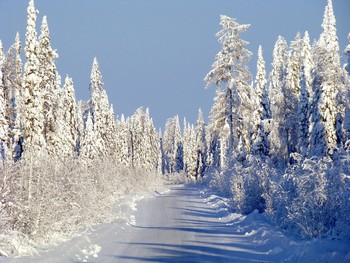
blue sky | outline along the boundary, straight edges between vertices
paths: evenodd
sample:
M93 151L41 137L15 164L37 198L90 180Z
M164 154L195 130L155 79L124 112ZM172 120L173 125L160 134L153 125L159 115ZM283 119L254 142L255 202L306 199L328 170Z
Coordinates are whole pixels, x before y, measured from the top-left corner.
M214 34L220 30L219 17L222 14L237 18L238 22L251 24L251 28L241 37L250 42L248 49L253 52L250 68L255 75L256 54L260 43L263 48L267 68L269 72L273 46L279 34L291 41L298 32L309 31L311 39L317 38L321 32L321 26L326 0L180 0L176 1L156 0L59 0L35 0L35 6L39 10L37 27L40 31L41 17L47 14L51 37L51 45L58 53L57 66L62 79L68 74L73 78L78 99L88 100L89 96L89 80L93 58L96 56L99 62L107 92L116 114L129 116L140 106L149 107L156 127L163 127L167 118L179 114L180 119L186 116L189 121L195 123L199 107L207 117L213 100L215 87L204 89L205 85L203 79L214 61L215 54L221 49ZM0 0L0 37L6 50L13 42L18 30L23 44L25 33L27 0ZM333 0L341 51L346 47L347 35L350 30L350 0ZM345 63L344 56L341 61Z

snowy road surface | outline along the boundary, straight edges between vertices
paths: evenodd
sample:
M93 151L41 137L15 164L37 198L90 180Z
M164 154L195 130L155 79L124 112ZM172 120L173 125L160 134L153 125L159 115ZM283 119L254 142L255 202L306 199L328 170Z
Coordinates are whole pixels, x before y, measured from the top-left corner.
M286 237L276 228L267 222L262 215L255 213L245 216L234 214L229 214L226 210L226 200L214 195L206 194L202 188L194 186L172 186L170 191L163 194L155 192L154 197L144 199L137 204L136 221L128 225L119 223L103 224L91 233L81 236L61 245L57 248L36 258L23 258L8 262L133 262L289 262L346 262L350 257L347 253L349 243L340 242L332 244L319 242L314 244L309 242L294 241Z

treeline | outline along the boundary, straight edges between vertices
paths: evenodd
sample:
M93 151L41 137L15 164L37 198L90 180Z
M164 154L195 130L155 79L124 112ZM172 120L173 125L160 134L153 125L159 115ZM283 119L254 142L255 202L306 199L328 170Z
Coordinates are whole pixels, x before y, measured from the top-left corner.
M336 30L336 21L331 0L329 0L325 10L321 36L311 44L308 32L303 34L297 33L295 38L289 45L283 37L278 37L273 52L272 70L267 77L262 47L258 49L257 72L254 80L249 70L248 62L252 54L246 47L247 43L239 36L250 27L239 24L235 19L221 15L220 24L222 28L217 34L218 40L222 47L205 79L208 86L216 85L216 93L206 126L200 112L196 126L184 124L184 131L181 137L178 117L168 120L163 140L165 167L166 172L185 171L187 175L201 180L217 191L232 198L232 210L243 213L249 213L256 209L264 213L285 229L303 238L313 238L329 236L336 238L349 238L350 228L350 205L348 201L350 194L350 175L349 171L350 151L350 106L349 102L350 80L350 44L345 49L349 64L342 66L340 60L340 50Z
M68 75L62 85L55 63L58 56L51 46L47 17L43 17L39 36L36 30L37 13L33 0L28 5L28 16L24 52L26 60L23 64L21 60L22 45L18 33L14 43L5 54L0 44L0 255L15 256L35 253L35 247L54 244L68 237L76 234L83 229L102 222L109 222L123 216L123 212L116 209L115 204L129 195L149 193L162 185L162 179L159 175L162 169L161 136L156 130L148 110L139 109L130 117L115 118L113 108L103 87L102 77L96 57L93 62L90 80L91 99L86 102L76 100L73 80Z

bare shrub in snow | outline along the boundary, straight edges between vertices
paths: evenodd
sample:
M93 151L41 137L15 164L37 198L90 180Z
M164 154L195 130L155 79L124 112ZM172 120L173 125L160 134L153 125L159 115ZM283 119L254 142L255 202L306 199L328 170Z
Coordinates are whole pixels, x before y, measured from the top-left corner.
M271 208L267 213L281 225L285 229L304 238L316 238L328 236L339 238L349 238L350 228L350 220L349 213L350 209L349 198L350 194L349 161L349 157L348 153L344 152L333 159L326 157L320 158L314 157L307 159L301 159L295 164L289 167L281 178L273 183L275 191L268 192L271 202Z
M150 172L125 168L116 166L109 158L93 160L88 167L82 162L76 159L62 161L58 159L45 157L33 163L23 161L19 162L0 173L0 192L1 196L0 225L0 252L5 255L18 255L22 252L15 247L28 245L33 246L51 245L57 241L57 235L62 238L73 236L83 229L102 222L110 222L119 217L115 212L113 205L121 198L129 194L149 192L162 184L161 177ZM30 190L28 183L31 179ZM15 244L25 242L26 244Z

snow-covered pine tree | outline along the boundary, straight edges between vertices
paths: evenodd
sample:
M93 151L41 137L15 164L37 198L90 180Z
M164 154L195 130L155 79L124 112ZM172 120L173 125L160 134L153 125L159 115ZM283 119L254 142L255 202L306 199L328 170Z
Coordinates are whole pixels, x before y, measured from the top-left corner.
M65 84L64 84L59 103L59 107L56 111L62 111L57 115L60 120L59 128L62 146L62 150L60 154L58 154L64 158L68 158L72 157L77 146L78 136L78 128L77 117L76 115L78 111L76 102L75 93L73 82L72 78L67 76L65 80Z
M58 106L61 89L60 90L61 80L56 68L55 61L58 57L56 51L52 49L51 44L49 29L46 16L44 16L42 20L41 29L41 33L39 39L39 52L38 56L39 62L39 77L41 78L40 85L40 90L42 97L43 110L44 118L44 135L47 143L49 155L59 154L61 153L54 153L49 149L53 149L56 147L62 148L63 147L56 145L60 143L59 134L56 118L56 110Z
M189 133L187 121L185 116L184 118L183 123L183 137L182 135L183 141L183 169L187 174L187 166L189 162L189 144L188 146L189 138Z
M149 135L147 139L149 144L148 148L148 152L146 157L147 159L148 167L150 171L155 171L159 173L161 173L161 168L162 162L161 158L160 145L160 139L159 134L154 126L152 118L151 119L149 112L149 111L148 107L146 112L147 118L147 125L146 127L148 131L147 134Z
M158 138L159 144L158 155L156 169L157 174L164 174L164 170L163 153L163 144L162 140L163 140L162 136L162 132L160 128L158 134Z
M235 19L227 16L220 16L220 23L222 30L217 33L219 43L222 44L222 50L216 55L216 59L212 66L212 70L207 75L205 79L207 86L213 83L224 90L226 98L226 103L224 104L226 108L226 114L225 118L230 129L228 143L229 157L232 158L233 148L241 144L242 148L249 148L249 134L248 127L250 122L247 117L252 109L250 100L251 94L251 88L249 84L251 77L248 67L248 61L251 56L251 52L246 49L247 42L240 38L240 34L248 29L250 25L241 25L237 23ZM238 155L242 155L242 152L238 152Z
M20 122L19 118L17 101L19 98L18 93L21 87L22 79L22 65L20 59L20 44L19 39L17 34L16 38L16 42L12 45L6 54L2 62L2 79L3 93L5 112L5 117L7 121L7 131L5 152L6 160L10 162L17 158L16 147L18 144L20 136ZM17 156L20 157L20 151Z
M270 118L270 109L268 96L267 83L266 76L265 63L263 56L262 48L260 45L258 51L257 72L255 82L255 100L254 102L255 108L253 116L253 120L251 140L252 140L251 145L252 145L251 150L253 154L265 156L269 153L269 148L266 134L264 128L263 121Z
M179 120L179 118L177 114L174 118L174 127L173 125L174 131L174 139L175 159L175 163L174 168L176 172L181 172L179 171L183 170L183 140L181 134L181 130Z
M225 93L218 87L216 90L216 95L214 99L214 102L211 108L209 115L209 122L207 126L207 130L206 137L207 135L208 153L208 160L211 161L207 163L214 168L220 167L220 144L219 135L225 124L226 115L226 100Z
M3 115L6 120L2 129L6 134L3 138L2 143L2 147L4 152L2 153L4 158L7 162L11 162L13 160L15 147L14 140L19 137L19 126L17 120L17 109L15 100L18 89L18 84L21 83L21 75L18 83L16 71L16 62L17 50L16 43L12 45L6 54L4 54L1 43L0 44L0 56L1 64L0 68L1 72L1 95L2 99Z
M88 112L87 119L85 124L84 135L82 142L81 140L80 156L82 160L88 163L92 160L96 158L98 155L95 144L96 142L94 128L92 120L92 116L90 112Z
M96 58L94 58L92 68L90 79L90 87L91 95L90 106L90 110L92 114L96 143L95 144L96 150L99 156L111 155L115 146L114 136L113 136L115 128L114 114L111 111L109 103L107 94L103 87L102 75L99 68L99 65Z
M84 123L83 114L82 112L83 108L82 101L77 102L76 112L75 117L76 115L77 132L77 139L75 151L78 155L80 155L80 151L81 149L84 136Z
M144 159L146 154L145 151L146 144L144 141L145 126L145 122L144 113L142 108L138 108L135 112L131 117L130 121L131 141L132 165L135 168L144 168Z
M186 147L186 171L187 175L190 179L195 180L198 178L197 170L198 166L198 155L196 139L196 133L195 128L193 125L187 124L186 133L186 143L185 141Z
M345 49L344 52L345 55L347 55L347 64L345 65L345 69L348 73L350 76L350 43L349 43ZM348 41L350 42L350 32L348 35Z
M174 118L169 118L166 123L163 139L163 148L165 160L165 170L169 173L180 172L183 168L183 146L182 142L181 131L179 123L179 117L175 116Z
M130 132L128 123L125 119L123 113L120 119L121 120L117 120L116 125L116 150L117 148L115 159L116 157L116 163L119 165L126 167L130 167L131 165L131 158L130 160L131 154L131 132Z
M292 153L297 151L297 134L298 118L297 114L299 102L300 90L300 76L302 61L301 57L303 44L300 32L298 32L295 38L291 43L290 48L288 59L287 72L285 84L283 92L285 103L284 113L285 117L285 127L287 135L287 141L288 157Z
M206 142L205 125L202 111L199 109L196 127L195 126L196 136L196 141L198 157L197 158L197 176L203 176L206 168L206 155L207 151L206 146L207 146Z
M24 151L24 155L28 154L37 155L42 152L45 151L46 145L45 137L43 136L44 132L43 97L40 88L41 79L39 71L40 67L39 52L39 44L37 39L36 24L36 10L34 6L34 0L30 0L28 8L28 14L26 36L26 44L24 50L25 50L26 62L24 66L24 73L22 85L22 100L23 104L21 115L23 123Z
M229 154L231 153L229 149L230 128L230 126L227 121L226 119L225 122L223 129L222 128L219 134L220 148L219 147L220 152L219 157L220 157L219 166L220 164L220 169L224 171L225 170L229 167L229 162L230 158Z
M142 108L138 108L131 118L131 130L132 152L132 163L134 168L140 168L144 170L151 171L155 171L158 161L159 148L159 144L158 135L153 125L153 122L149 115L148 108L145 113Z
M313 78L314 64L312 56L309 35L307 31L306 31L303 38L303 44L301 58L302 56L302 65L300 79L300 91L298 108L297 113L297 151L299 153L303 156L306 157L308 153L309 141L310 134L309 133L310 122L311 108L312 88Z
M313 48L315 64L315 78L313 88L314 92L313 101L313 111L311 123L311 129L312 129L310 146L312 150L310 155L319 155L332 154L341 141L341 131L337 131L337 127L342 127L337 123L343 119L338 117L344 115L345 108L342 101L344 97L344 86L341 80L343 75L340 63L339 46L336 31L336 22L333 10L332 0L328 0L328 4L325 9L322 26L323 30L319 40Z
M109 101L106 90L103 90L101 96L100 100L101 104L100 105L102 121L102 125L104 126L104 129L101 129L100 132L106 148L105 149L106 153L105 154L113 157L115 153L116 149L115 132L115 120L113 107L114 106L109 104Z
M8 123L6 117L6 108L5 91L4 78L3 73L3 69L5 57L4 58L3 48L1 40L0 41L0 167L2 166L3 162L7 158L6 153L7 155L8 131L9 130Z
M8 132L6 145L7 153L7 161L10 162L19 158L21 153L19 148L20 148L19 142L21 134L20 120L19 116L20 102L20 98L19 93L21 89L22 77L22 65L20 57L20 53L21 45L19 41L19 36L17 32L15 43L10 47L7 53L3 62L2 71L3 77L3 81L4 89L3 89L5 104L5 115L7 120L8 128Z
M347 55L347 62L344 66L344 68L347 73L347 76L345 73L345 87L347 87L348 92L347 97L350 98L350 43L345 47L344 54ZM345 135L346 140L350 140L350 107L348 107L345 112L344 117L344 129L346 133L346 137ZM350 42L350 32L348 35L348 41Z
M95 149L99 157L105 155L105 151L106 147L105 143L102 137L102 132L103 134L105 128L103 123L103 119L101 107L101 99L103 90L103 86L102 75L100 71L96 56L93 61L91 73L90 78L90 93L91 91L90 109L91 115L95 137Z
M272 159L276 164L280 164L284 165L289 156L288 157L287 144L287 133L285 127L285 106L286 108L285 101L283 90L285 83L286 76L287 72L287 61L288 55L287 48L287 42L283 37L279 36L274 46L273 55L272 70L270 74L270 85L269 92L271 113L273 121L270 134L269 133L268 139L270 143L270 155Z

